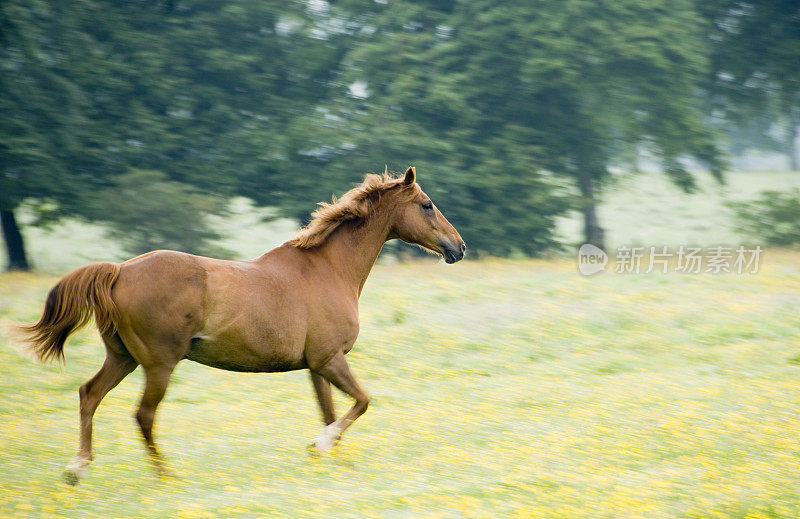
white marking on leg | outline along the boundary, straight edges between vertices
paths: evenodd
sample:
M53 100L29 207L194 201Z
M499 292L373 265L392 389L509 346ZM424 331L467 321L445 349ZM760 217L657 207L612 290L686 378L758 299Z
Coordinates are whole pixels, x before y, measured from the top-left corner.
M338 422L335 422L325 427L324 427L319 437L315 439L314 446L321 451L325 451L331 448L339 438L341 434L341 428L338 424Z

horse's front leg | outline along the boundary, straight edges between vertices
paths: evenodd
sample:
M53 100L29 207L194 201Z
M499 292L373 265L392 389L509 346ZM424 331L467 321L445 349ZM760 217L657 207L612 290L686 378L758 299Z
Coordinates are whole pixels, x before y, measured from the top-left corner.
M320 368L315 370L316 374L332 384L345 393L355 399L355 403L343 417L325 426L321 434L314 442L314 446L321 451L328 450L340 438L342 433L359 417L366 411L369 403L369 396L359 385L352 374L346 361L343 352L339 351L329 362ZM333 418L333 408L331 403L331 418ZM321 397L320 399L325 414L325 409ZM328 389L328 399L331 393Z

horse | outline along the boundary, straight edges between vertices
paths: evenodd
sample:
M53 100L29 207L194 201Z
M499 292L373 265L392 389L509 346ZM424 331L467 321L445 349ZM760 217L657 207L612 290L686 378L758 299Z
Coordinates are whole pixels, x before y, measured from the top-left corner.
M384 243L397 238L442 256L448 265L464 258L466 247L464 240L417 184L415 167L409 167L402 176L368 174L362 183L331 203L320 203L311 220L294 238L251 261L230 261L165 250L150 252L120 263L96 262L79 268L66 275L49 291L41 318L34 324L20 325L19 332L39 361L64 360L63 347L68 336L94 319L105 346L106 358L100 370L79 388L80 412L80 438L78 450L63 473L67 483L75 485L84 477L93 458L92 427L94 412L105 395L141 364L145 375L144 389L136 416L148 453L159 474L167 473L153 436L154 416L176 366L183 358L222 370L245 372L279 372L308 369L325 425L310 447L319 453L330 449L352 423L366 411L370 400L351 372L345 358L359 334L358 301L365 283ZM355 400L351 408L337 420L332 399L331 384Z

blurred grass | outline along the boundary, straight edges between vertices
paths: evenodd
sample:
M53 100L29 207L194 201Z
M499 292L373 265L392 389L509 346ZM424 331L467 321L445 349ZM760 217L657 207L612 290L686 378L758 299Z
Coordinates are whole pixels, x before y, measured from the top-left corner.
M95 332L81 332L68 343L66 367L36 365L22 358L0 337L0 517L251 517L418 517L797 517L800 513L800 455L797 438L800 427L800 253L768 250L757 275L619 275L609 272L588 278L578 275L573 260L550 260L462 262L449 267L432 261L376 267L362 297L362 333L349 357L353 370L373 397L372 406L331 453L310 459L305 447L319 431L317 407L306 373L236 374L184 362L179 366L157 419L156 434L176 478L159 481L150 470L133 416L142 383L139 369L105 399L95 418L96 460L86 481L74 489L60 483L60 473L77 445L77 389L102 363L102 348ZM0 276L0 318L31 320L38 317L46 291L57 278L41 274L4 274ZM338 412L349 403L337 394Z

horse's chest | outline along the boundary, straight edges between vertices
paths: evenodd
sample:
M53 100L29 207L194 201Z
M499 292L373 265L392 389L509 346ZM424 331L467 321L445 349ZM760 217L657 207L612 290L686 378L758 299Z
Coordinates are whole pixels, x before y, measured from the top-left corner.
M320 315L308 324L308 341L315 342L319 342L344 346L347 352L351 348L357 337L360 329L359 320L357 309L347 308L341 308L336 311L330 312Z

